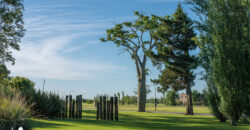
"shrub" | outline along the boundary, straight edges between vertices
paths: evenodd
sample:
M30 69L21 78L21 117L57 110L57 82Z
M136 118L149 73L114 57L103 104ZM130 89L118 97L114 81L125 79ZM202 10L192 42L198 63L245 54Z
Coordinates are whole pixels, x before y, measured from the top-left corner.
M250 124L250 119L247 118L247 116L242 116L241 118L240 116L239 122L240 122L244 124Z
M178 105L184 105L182 101L180 100L176 100L176 105L180 106Z
M0 129L9 130L12 128L15 129L19 128L21 125L25 130L30 128L28 123L26 122L26 118L29 117L31 105L29 105L26 103L24 98L20 96L20 93L16 92L14 90L11 92L15 94L11 95L7 95L3 93L0 94L1 98L0 99Z
M90 99L86 99L86 103L89 104L93 104L94 101Z
M172 90L168 90L170 91L167 91L166 100L166 105L170 105L175 106L177 105L176 100L177 99L179 98L177 92Z
M64 105L63 106L63 102L60 98L59 95L56 94L51 92L43 92L39 90L38 91L37 90L33 96L32 101L35 103L33 107L31 108L34 110L34 114L35 116L44 117L53 118L60 117L61 113L61 110Z
M15 77L10 79L9 84L12 88L20 89L18 90L22 91L26 91L27 90L34 89L35 83L28 79L24 77L17 76Z
M10 89L15 89L16 91L20 91L21 96L25 98L26 101L29 105L34 104L31 109L33 113L32 112L33 116L41 117L45 117L52 118L58 117L61 115L62 103L63 103L57 94L45 92L41 92L40 90L36 91L34 87L35 85L35 83L28 79L24 77L21 77L17 76L13 78L12 78L7 82L8 86L5 87L1 87L7 92L7 94Z
M123 96L122 100L120 101L123 103L128 105L133 104L137 104L137 97L136 96L132 96L126 95L128 96Z

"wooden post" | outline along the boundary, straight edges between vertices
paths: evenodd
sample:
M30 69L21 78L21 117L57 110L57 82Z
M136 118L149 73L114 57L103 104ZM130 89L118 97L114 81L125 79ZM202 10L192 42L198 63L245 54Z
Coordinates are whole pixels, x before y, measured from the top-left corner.
M69 118L72 118L72 95L70 95L70 97L69 102L70 100L69 105Z
M103 116L102 103L102 96L100 96L100 103L99 101L100 105L99 103L100 108L100 112L99 110L100 115L100 119L103 120Z
M119 97L115 96L115 120L118 121L118 98Z
M68 113L67 115L68 111L68 95L66 95L66 99L65 110L65 118L67 118L67 117Z
M97 111L96 116L96 120L99 120L99 103L96 99L96 113Z
M110 119L113 120L113 97L111 97L110 100Z
M79 114L79 118L82 119L82 95L79 95L79 111L80 109Z
M77 114L78 120L80 117L80 113L79 115L80 111L80 95L78 95L78 98L77 105L78 103L77 108L78 110L76 114Z
M72 109L72 118L75 118L75 100L73 100Z
M106 96L103 96L103 109L104 107L103 112L103 119L106 120Z
M64 103L65 105L64 100L61 100L62 104L61 106L60 104L60 118L64 118Z
M110 120L110 101L107 101L107 120Z
M78 118L78 114L79 116L78 112L79 114L79 106L78 108L79 104L79 96L76 96L76 108L75 117Z

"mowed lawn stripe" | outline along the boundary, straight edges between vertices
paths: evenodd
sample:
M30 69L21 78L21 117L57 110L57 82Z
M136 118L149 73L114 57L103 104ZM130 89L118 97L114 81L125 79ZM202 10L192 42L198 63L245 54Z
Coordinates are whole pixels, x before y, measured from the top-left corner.
M86 129L97 130L128 129L157 129L157 130L161 129L178 130L182 129L189 130L194 130L198 129L205 130L250 130L250 125L239 124L239 126L232 126L228 123L222 123L218 121L212 116L200 116L202 115L187 116L179 114L157 113L140 112L122 111L119 112L119 121L96 120L95 114L96 110L84 110L83 119L55 119L51 120L41 119L31 119L30 121L34 130L81 130Z

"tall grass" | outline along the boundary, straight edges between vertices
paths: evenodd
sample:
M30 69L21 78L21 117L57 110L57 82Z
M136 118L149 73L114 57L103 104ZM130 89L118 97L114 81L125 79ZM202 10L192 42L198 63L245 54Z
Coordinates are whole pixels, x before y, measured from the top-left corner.
M26 120L30 115L30 108L32 107L31 103L29 106L25 100L25 98L21 97L21 94L13 89L1 87L0 90L0 128L1 130L5 130L16 129L21 126L26 129L29 129L29 125L26 121ZM4 93L5 92L7 93Z

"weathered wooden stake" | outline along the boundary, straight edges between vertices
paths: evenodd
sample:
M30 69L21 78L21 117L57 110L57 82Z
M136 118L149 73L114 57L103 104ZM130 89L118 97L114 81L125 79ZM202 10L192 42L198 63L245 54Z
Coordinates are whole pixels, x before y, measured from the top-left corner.
M103 112L103 119L106 120L106 96L103 96L103 109L104 107Z
M113 120L113 97L111 97L110 100L110 119Z
M77 115L80 120L80 95L78 95L78 110Z
M65 110L65 118L67 118L67 117L68 113L67 115L68 111L68 95L66 95L66 99Z
M68 100L70 100L69 107L69 118L72 118L72 95L70 95L70 99Z
M60 118L64 118L64 109L63 105L61 105L60 108ZM64 100L61 100L62 104L63 104L64 104Z
M103 120L103 116L102 103L102 96L100 96L100 112L99 110L100 114L100 119Z
M99 120L99 103L96 99L96 113L97 111L96 115L96 119Z
M82 95L79 95L79 117L81 120L82 116Z
M110 120L110 101L107 101L107 120Z
M119 98L115 97L115 120L118 121L118 99Z
M76 116L74 117L79 118L78 116L79 114L78 115L79 111L79 96L76 96L76 110L75 114Z
M75 100L73 100L72 109L72 118L75 118Z

